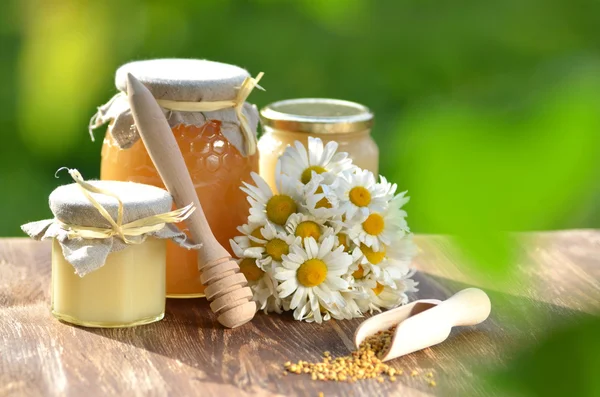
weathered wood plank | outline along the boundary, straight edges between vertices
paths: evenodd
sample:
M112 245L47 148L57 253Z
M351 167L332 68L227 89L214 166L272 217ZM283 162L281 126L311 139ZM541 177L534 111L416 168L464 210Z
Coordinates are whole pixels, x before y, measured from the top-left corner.
M499 283L473 278L463 266L457 250L445 237L422 236L415 238L422 251L416 263L421 290L416 297L446 298L466 286L476 285L489 292L493 305L492 317L482 325L453 331L451 339L441 345L397 359L390 364L409 372L415 368L421 374L432 371L438 384L436 388L429 387L423 375L399 377L397 383L364 381L353 384L311 381L307 376L283 375L282 364L288 360L317 360L325 349L336 355L348 354L354 330L361 321L331 321L322 325L295 322L289 315L258 315L253 322L238 329L226 330L218 325L204 300L169 300L165 321L140 327L127 329L87 329L60 323L49 314L50 253L48 244L21 239L0 239L0 395L30 396L87 395L232 395L245 396L298 395L315 396L322 391L326 395L396 395L401 396L454 395L478 392L474 374L476 368L503 364L524 343L534 342L550 324L556 326L600 310L600 231L569 231L526 235L518 239L520 254L514 270L506 282Z

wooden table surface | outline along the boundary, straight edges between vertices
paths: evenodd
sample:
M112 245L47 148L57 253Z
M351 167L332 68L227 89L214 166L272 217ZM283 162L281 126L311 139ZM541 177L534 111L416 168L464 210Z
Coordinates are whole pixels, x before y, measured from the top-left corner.
M306 375L283 375L282 364L289 360L316 360L327 349L335 356L347 354L352 348L352 335L360 320L328 322L322 325L295 322L289 315L257 315L253 322L235 330L226 330L217 325L204 299L168 300L165 320L154 324L128 329L88 329L60 323L49 314L50 245L23 239L0 239L0 396L91 396L102 395L245 396L296 395L317 396L321 391L326 396L368 395L373 396L389 395L408 396L485 394L478 384L475 372L481 368L501 366L516 355L522 346L533 343L551 327L558 327L600 311L600 231L580 230L519 235L515 240L518 257L514 264L514 272L501 282L490 277L476 278L462 266L457 249L447 238L436 236L419 236L415 239L421 250L416 262L420 291L413 298L445 298L468 286L477 286L487 291L492 301L492 316L480 326L455 329L446 343L391 361L392 365L407 372L418 370L418 376L403 375L395 382L360 381L353 384L313 381ZM425 373L433 372L437 387L427 384Z

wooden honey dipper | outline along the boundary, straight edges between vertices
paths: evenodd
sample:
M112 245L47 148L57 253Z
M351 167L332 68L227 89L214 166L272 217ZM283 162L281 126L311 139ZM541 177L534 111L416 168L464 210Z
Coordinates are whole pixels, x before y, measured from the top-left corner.
M138 80L129 73L127 79L127 94L135 124L148 152L166 187L173 197L175 204L180 208L192 202L196 208L195 212L185 221L194 240L203 244L198 253L198 262L201 273L201 281L205 286L205 293L212 311L217 314L218 321L225 327L234 328L252 320L256 311L256 305L252 298L252 291L247 285L247 280L240 270L238 265L223 246L215 238L206 219L181 152L169 125L161 109L150 91Z

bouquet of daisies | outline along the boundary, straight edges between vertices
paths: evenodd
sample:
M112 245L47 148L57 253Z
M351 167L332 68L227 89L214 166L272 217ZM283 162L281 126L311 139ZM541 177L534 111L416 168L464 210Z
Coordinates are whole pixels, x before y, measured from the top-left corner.
M230 241L241 270L248 280L258 307L266 312L278 312L293 310L294 319L321 322L330 318L347 319L361 316L366 312L378 311L407 303L407 292L416 291L410 266L415 250L402 206L407 202L406 192L396 194L397 186L390 183L382 176L377 180L371 172L356 167L346 153L337 153L337 142L329 142L325 147L320 139L310 137L307 150L299 141L287 148L278 161L276 169L277 193L257 174L252 174L255 185L244 183L243 189L251 206L248 223L238 228L241 235Z

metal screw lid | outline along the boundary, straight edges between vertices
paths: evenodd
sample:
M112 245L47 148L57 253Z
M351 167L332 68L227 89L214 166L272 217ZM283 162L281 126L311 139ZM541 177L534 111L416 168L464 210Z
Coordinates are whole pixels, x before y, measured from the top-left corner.
M275 102L263 108L260 113L263 125L274 129L319 134L339 134L360 132L370 129L373 123L373 113L366 107L357 103L343 100L319 98L300 98Z

